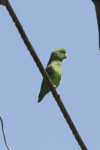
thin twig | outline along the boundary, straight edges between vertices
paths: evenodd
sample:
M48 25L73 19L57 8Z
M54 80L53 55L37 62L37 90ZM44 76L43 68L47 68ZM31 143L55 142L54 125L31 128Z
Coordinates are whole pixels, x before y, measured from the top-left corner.
M4 139L5 144L8 149L8 150L12 150L8 147L6 140L5 133L4 132L3 121L1 117L0 116L2 130Z

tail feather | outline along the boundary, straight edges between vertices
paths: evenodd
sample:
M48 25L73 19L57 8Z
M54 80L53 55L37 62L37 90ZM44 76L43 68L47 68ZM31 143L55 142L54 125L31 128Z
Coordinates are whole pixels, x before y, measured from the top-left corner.
M38 99L38 103L41 102L44 96L40 96Z

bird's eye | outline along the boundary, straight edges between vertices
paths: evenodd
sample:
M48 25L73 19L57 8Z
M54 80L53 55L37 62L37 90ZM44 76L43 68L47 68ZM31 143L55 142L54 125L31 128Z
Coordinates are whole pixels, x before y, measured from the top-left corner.
M62 51L60 52L64 53L66 52Z

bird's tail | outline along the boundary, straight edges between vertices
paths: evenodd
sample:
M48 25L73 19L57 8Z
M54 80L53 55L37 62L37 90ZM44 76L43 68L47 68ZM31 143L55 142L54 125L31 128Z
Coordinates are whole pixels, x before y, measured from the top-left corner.
M44 96L44 95L41 96L40 94L38 97L38 103L41 102Z

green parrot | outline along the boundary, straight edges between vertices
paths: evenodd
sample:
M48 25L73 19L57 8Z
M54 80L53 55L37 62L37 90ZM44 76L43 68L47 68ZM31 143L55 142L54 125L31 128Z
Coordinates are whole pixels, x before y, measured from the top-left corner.
M47 72L54 86L55 87L57 88L60 83L62 74L61 66L62 64L62 60L68 57L66 55L66 50L63 48L58 48L56 49L52 52L48 63L46 68L46 72ZM50 91L48 85L44 79L43 80L41 85L41 89L38 97L38 103L42 100L45 95Z
M95 6L96 13L98 26L99 36L99 51L100 49L100 0L92 0Z

